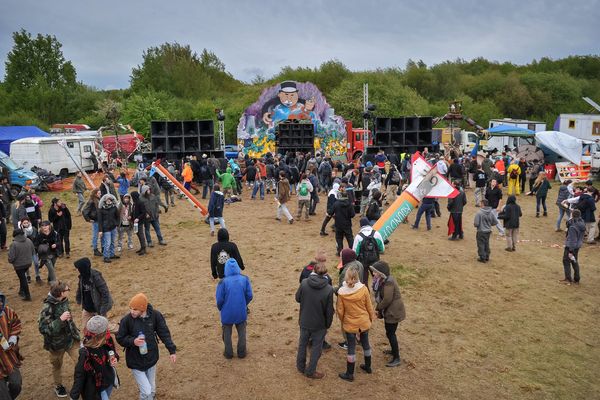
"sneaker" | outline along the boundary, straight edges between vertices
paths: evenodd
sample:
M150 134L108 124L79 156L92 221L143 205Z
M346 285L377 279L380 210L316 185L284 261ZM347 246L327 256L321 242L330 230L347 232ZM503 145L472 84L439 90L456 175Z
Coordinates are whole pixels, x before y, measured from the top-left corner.
M134 248L133 244L129 244L128 247L129 250L133 250Z
M559 280L559 283L567 285L571 285L572 281L568 279L561 279L563 280Z
M388 363L387 362L386 367L395 367L400 366L401 362L400 358L395 358L397 359L394 359Z
M340 342L339 341L338 346L341 348L345 350L347 350L348 349L347 342Z
M316 371L314 373L310 375L305 375L308 377L306 378L315 379L322 379L325 375L326 374Z
M294 220L295 219L291 219L288 221L290 225L293 224Z
M149 242L147 245L147 247L152 248L154 247L153 243Z
M120 246L117 247L117 252L122 252L122 247Z
M330 235L328 233L324 231L320 231L320 236L326 236Z
M103 260L105 264L106 263L110 263L112 262L110 258L106 257L105 256Z
M62 398L66 398L68 394L67 395L67 391L63 385L57 385L54 390L57 397Z
M167 244L167 242L163 240L164 241L159 241L159 245L164 246L168 245Z
M93 252L94 256L103 256L103 255L98 249L94 249Z

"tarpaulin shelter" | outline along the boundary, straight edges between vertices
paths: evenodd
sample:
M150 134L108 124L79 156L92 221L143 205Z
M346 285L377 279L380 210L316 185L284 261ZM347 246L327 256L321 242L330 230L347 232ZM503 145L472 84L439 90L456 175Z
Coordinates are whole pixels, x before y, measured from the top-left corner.
M0 126L0 151L4 152L5 154L9 155L10 148L10 144L14 141L19 139L33 137L49 137L50 135L46 132L42 130L35 126Z
M581 164L583 150L583 146L586 142L565 133L557 131L544 131L535 133L536 141L540 147L544 147L553 152L561 156L567 160L577 165Z

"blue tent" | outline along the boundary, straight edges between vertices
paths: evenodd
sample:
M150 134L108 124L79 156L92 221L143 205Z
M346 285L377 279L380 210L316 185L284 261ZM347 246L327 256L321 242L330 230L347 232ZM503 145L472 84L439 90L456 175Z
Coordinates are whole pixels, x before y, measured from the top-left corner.
M42 130L35 126L0 126L0 150L8 155L10 150L10 145L13 141L24 138L33 137L49 137L50 135L46 132Z

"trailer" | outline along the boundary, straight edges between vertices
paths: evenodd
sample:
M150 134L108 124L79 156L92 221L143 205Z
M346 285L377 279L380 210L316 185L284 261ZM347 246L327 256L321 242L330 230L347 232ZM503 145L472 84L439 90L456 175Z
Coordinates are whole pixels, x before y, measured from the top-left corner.
M11 143L10 148L10 156L17 164L21 165L26 169L30 169L35 166L46 170L57 175L66 176L70 173L76 173L78 169L74 162L69 158L64 149L59 142L64 140L69 151L73 157L85 171L89 171L93 170L94 166L91 158L94 153L95 141L94 137L68 136L57 136L53 137L46 137L26 138L17 140Z
M506 118L501 119L491 119L489 122L489 129L502 125L513 126L530 130L536 132L546 131L546 123L541 121L533 121L529 120Z
M560 114L555 124L555 130L568 134L576 138L589 141L595 141L600 140L600 114Z

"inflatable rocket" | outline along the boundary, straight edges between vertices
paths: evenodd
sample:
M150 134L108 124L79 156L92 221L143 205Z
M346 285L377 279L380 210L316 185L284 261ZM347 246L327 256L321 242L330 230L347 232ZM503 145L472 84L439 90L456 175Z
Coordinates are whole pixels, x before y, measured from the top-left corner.
M388 238L395 230L419 204L426 197L452 198L458 195L458 190L452 186L444 176L440 175L435 165L431 165L419 154L415 154L412 165L411 174L411 183L375 223L373 228L381 234L384 240Z

